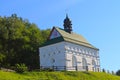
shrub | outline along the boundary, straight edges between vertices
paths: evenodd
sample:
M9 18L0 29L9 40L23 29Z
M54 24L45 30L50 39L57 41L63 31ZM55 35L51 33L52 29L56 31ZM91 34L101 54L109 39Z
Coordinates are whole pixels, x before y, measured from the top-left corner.
M23 73L23 72L27 71L28 68L27 67L24 63L22 64L16 64L15 67L15 71L19 73Z

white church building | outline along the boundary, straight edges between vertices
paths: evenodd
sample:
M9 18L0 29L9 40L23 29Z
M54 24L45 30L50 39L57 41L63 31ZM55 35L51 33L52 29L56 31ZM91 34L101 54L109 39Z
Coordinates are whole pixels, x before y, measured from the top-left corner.
M40 64L40 68L44 69L45 68L50 68L55 70L59 70L74 71L94 71L99 72L100 70L100 62L99 53L99 49L90 44L84 37L80 35L73 32L72 31L72 25L70 20L66 14L66 17L64 21L64 29L62 29L58 27L53 27L53 28L48 39L48 41L39 48Z

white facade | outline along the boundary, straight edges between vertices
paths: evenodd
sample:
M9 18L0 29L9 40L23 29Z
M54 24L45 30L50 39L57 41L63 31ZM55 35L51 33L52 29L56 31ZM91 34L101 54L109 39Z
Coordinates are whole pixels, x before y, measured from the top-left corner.
M62 42L60 43L59 43L47 46L43 47L42 47L38 50L40 50L40 66L65 66L65 50L63 42Z
M77 40L80 39L84 41L83 43L80 41L74 43L74 41L72 42L71 40L71 43L68 39L68 41L62 40L64 41L55 42L50 44L44 45L45 46L39 48L40 63L40 67L43 68L52 68L56 70L60 70L75 71L75 70L80 71L100 71L100 65L99 50L96 48L92 46L87 42L86 43L86 40L82 38L84 37L79 37L81 38L77 38ZM74 37L75 36L76 38L76 35L69 34L63 31L64 30L59 31L61 30L54 28L53 29L51 32L49 39L51 40L56 39L58 40L58 38L66 36L65 38L66 38L68 34L68 36L72 35ZM67 38L69 39L71 37ZM80 42L80 44L78 43ZM81 43L82 45L80 45Z
M63 41L65 42L61 42L54 44L43 47L42 47L38 50L40 50L40 66L46 67L50 67L54 66L58 67L58 70L64 70L64 67L66 67L66 70L70 71L72 70L76 70L76 66L77 68L77 70L82 71L88 70L91 71L99 71L100 69L99 54L98 50L97 50L90 48L89 48L82 46L67 42ZM61 69L60 67L61 65Z

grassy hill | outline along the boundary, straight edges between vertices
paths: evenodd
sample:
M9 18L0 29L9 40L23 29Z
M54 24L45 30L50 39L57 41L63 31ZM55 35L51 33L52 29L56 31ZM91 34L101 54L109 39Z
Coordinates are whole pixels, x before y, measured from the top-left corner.
M26 72L22 74L20 74L13 72L6 72L0 71L0 80L120 80L120 77L118 76L113 75L100 72Z

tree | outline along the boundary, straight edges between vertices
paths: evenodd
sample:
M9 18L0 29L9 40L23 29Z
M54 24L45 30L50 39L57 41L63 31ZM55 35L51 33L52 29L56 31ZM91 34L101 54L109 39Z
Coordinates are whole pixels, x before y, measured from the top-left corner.
M3 61L3 60L5 57L6 56L0 53L0 69L2 66L1 65Z
M0 17L0 55L2 52L2 55L0 57L0 61L2 61L1 65L4 66L8 64L10 64L10 66L15 66L13 65L23 63L29 68L33 68L31 69L39 68L39 50L38 50L41 45L46 41L48 36L49 36L50 30L51 29L44 30L40 30L34 23L30 23L29 21L25 19L25 20L20 17L19 17L15 14L13 14L9 17ZM4 55L5 57L1 57ZM2 59L4 58L4 60Z
M103 67L102 72L106 73L105 69Z
M116 73L116 75L120 76L120 71L119 69Z

